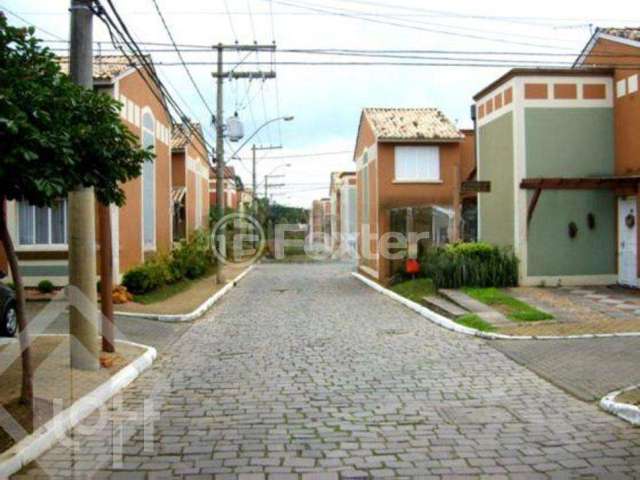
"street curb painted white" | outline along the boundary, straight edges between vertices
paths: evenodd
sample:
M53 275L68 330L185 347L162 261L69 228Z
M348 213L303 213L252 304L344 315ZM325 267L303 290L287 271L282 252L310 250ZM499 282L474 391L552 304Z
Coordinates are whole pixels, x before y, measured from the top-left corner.
M200 305L193 311L187 314L163 314L118 312L114 312L114 315L125 318L134 318L166 322L185 322L192 321L200 317L214 305L221 298L239 283L255 266L251 265L230 282Z
M546 336L526 336L528 335L517 336L488 332L483 332L463 326L431 310L396 293L382 286L370 279L356 272L352 272L353 276L380 293L404 305L432 322L449 330L459 333L491 340L564 340L623 337L640 337L640 332L619 333L605 334L586 334L580 335L558 336L544 335Z
M92 391L79 399L66 409L8 450L0 454L0 478L7 478L36 459L56 444L72 429L79 423L104 404L116 394L125 388L145 370L150 367L157 356L157 350L152 347L128 341L119 340L117 342L145 349L145 352L130 364L118 371L115 375Z
M632 389L640 388L640 386L633 386L610 393L601 399L599 404L602 409L625 420L635 426L640 426L640 407L619 402L614 399L619 395Z

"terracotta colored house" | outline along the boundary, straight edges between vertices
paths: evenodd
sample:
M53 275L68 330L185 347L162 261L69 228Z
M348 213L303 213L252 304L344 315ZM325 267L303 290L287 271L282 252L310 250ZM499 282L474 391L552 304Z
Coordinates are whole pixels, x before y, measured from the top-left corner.
M585 285L618 283L638 287L638 187L640 182L640 102L638 90L639 68L628 68L640 51L640 29L598 29L577 61L574 69L515 69L498 79L475 96L478 119L478 179L490 182L490 192L479 194L479 239L513 247L520 260L520 282L526 285Z
M403 262L392 262L382 254L389 245L388 232L406 233L420 231L430 238L421 244L421 249L430 244L440 244L455 239L459 231L454 224L459 223L459 194L462 172L473 169L473 136L466 136L436 108L366 108L361 114L354 157L356 164L357 192L357 242L359 271L384 284L388 284L392 276L404 266Z
M97 91L113 96L122 102L121 118L127 127L139 138L142 146L152 147L155 153L155 160L144 163L142 176L122 185L128 199L122 208L111 206L113 265L114 281L119 282L122 274L154 253L169 251L172 244L171 183L171 119L160 93L152 91L138 71L123 57L108 56L94 58L94 84ZM61 199L53 208L37 208L24 202L7 202L8 225L15 243L26 286L33 286L45 278L60 286L68 284L67 211L67 199ZM69 68L66 59L60 59L62 69Z
M640 253L638 249L640 231L637 227L639 206L639 189L632 179L640 174L640 97L639 88L640 66L638 59L640 52L640 28L599 28L593 35L576 63L576 67L595 67L602 66L611 67L615 93L613 97L614 131L614 175L621 177L627 177L627 181L621 179L614 191L616 195L617 211L616 222L618 226L617 237L618 252L617 250L618 283L635 287L640 286ZM621 182L631 182L632 186L620 186Z
M234 167L225 166L224 173L224 185L225 207L234 210L238 208L239 199L240 197L237 186L236 175ZM210 172L209 189L210 207L213 208L217 205L216 184L216 168L214 164Z
M207 149L202 140L204 135L200 124L194 124L194 128L200 133L196 135L183 125L174 126L172 141L172 177L173 241L187 240L196 229L208 228L209 216L209 178L210 168Z

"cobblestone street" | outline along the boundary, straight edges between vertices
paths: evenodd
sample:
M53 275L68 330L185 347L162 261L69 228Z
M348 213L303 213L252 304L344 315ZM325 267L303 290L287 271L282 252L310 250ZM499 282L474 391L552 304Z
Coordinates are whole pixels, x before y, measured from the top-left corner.
M204 317L176 340L155 365L120 396L102 418L91 417L74 433L75 449L58 446L17 477L70 476L104 478L162 478L183 477L252 480L324 480L386 477L396 479L464 476L501 478L638 478L640 474L640 431L596 408L569 395L503 355L483 341L444 330L352 279L349 266L337 264L260 265ZM140 414L146 399L152 401L154 414L145 424ZM123 417L130 417L123 428L119 426Z

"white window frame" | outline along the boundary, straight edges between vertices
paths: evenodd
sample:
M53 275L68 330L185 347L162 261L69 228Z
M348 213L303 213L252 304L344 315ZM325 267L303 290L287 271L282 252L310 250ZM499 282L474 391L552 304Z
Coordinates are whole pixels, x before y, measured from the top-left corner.
M425 145L416 146L396 145L394 149L394 181L400 183L442 183L440 150L439 146ZM429 165L421 167L420 162L423 161L434 162ZM402 165L402 162L413 162L413 165ZM406 173L411 170L411 174ZM424 174L425 170L428 174Z
M63 199L64 236L66 241L63 243L52 243L52 211L51 207L47 207L48 221L48 243L37 243L35 231L36 221L35 222L36 208L34 205L29 205L33 219L33 233L34 243L25 244L21 243L20 234L20 205L23 201L15 201L16 235L16 248L21 251L30 250L66 250L68 247L68 238L69 234L68 229L68 203L67 199Z
M157 156L155 156L157 152L155 126L157 122L151 108L147 106L141 110L140 137L141 146L144 148L144 137L145 133L150 134L154 141L154 159L152 160L153 168L152 188L153 192L152 197L152 202L154 214L153 237L153 242L148 245L145 241L145 230L144 191L144 166L142 171L141 178L141 240L143 252L154 251L157 249L157 218L156 211L157 207L156 194L156 180ZM146 114L150 115L154 123L153 129L149 129L144 126L144 118Z

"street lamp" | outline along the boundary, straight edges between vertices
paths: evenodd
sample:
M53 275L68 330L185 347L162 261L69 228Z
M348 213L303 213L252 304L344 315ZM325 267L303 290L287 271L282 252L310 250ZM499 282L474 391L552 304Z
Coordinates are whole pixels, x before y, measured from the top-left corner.
M241 144L231 156L233 158L258 134L261 130L270 124L278 121L282 121L289 122L294 120L295 116L282 116L270 120L266 122L259 127Z

